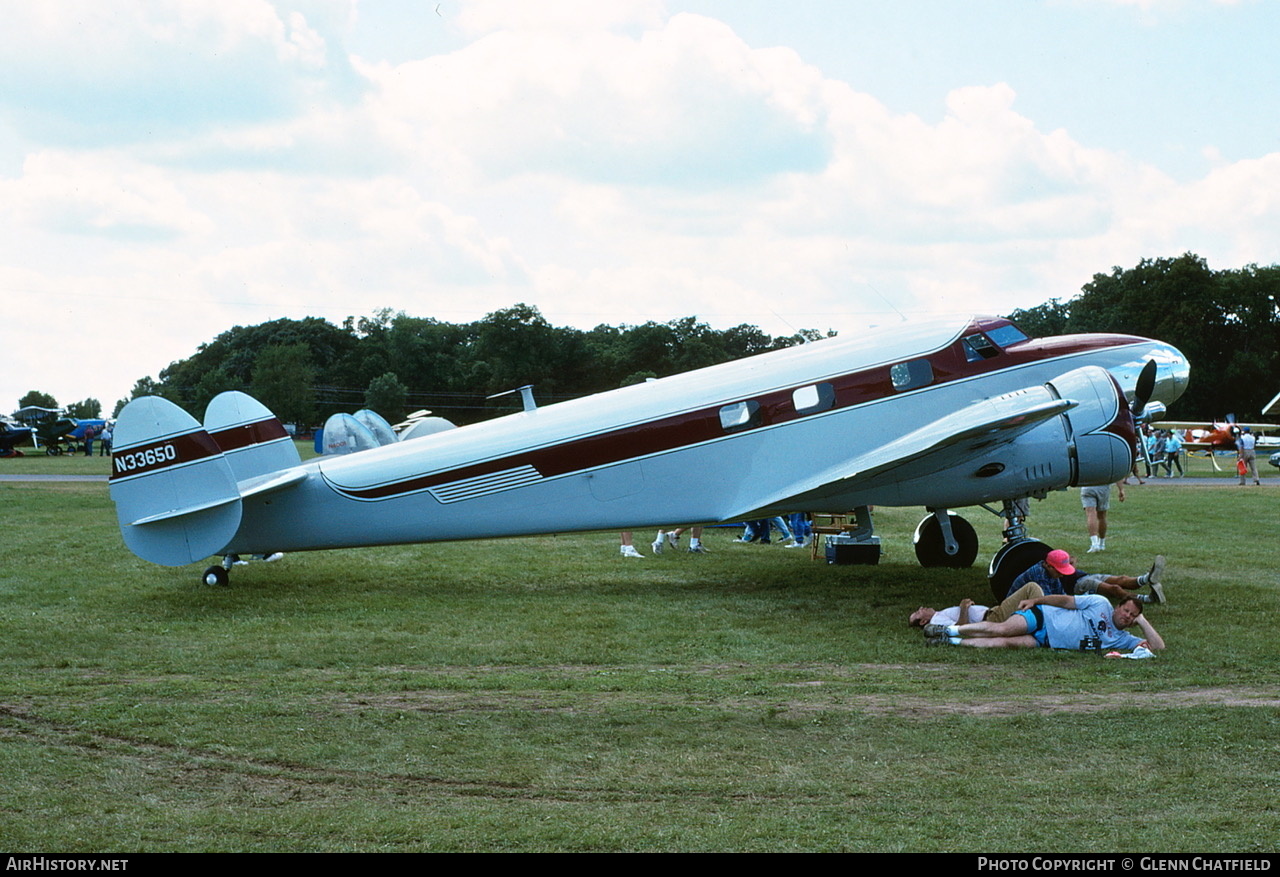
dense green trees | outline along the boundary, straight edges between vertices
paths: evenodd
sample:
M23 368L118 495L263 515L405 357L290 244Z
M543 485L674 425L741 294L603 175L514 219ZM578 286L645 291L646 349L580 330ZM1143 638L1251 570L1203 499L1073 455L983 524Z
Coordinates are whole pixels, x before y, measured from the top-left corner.
M146 377L135 386L133 395L160 394L199 416L216 393L233 388L250 392L287 422L317 424L335 412L370 407L394 422L411 410L423 408L463 424L519 407L519 396L486 397L532 383L538 403L545 404L795 344L821 336L812 330L788 337L771 337L749 324L718 331L692 317L636 326L599 326L589 331L551 325L534 306L518 303L472 323L454 324L383 309L370 317L348 317L340 328L320 319L281 320L227 330L186 359L164 368L158 382Z
M384 309L369 317L348 317L340 327L317 318L279 320L225 331L186 359L167 366L156 381L140 379L132 395L160 394L200 416L209 400L226 389L242 389L255 394L285 420L313 425L335 412L370 406L394 422L408 411L424 408L463 424L519 407L519 396L486 397L532 383L537 401L544 404L743 357L821 337L811 329L788 337L771 337L749 324L718 331L692 317L632 326L600 325L588 331L551 325L534 306L518 303L471 323L455 324ZM1065 302L1055 299L1009 315L1034 337L1096 331L1128 333L1161 339L1179 347L1192 362L1192 385L1171 414L1180 419L1211 419L1233 412L1242 419L1259 419L1260 409L1280 386L1280 265L1213 272L1202 258L1189 253L1179 257L1143 260L1136 267L1095 275L1078 296Z
M49 394L36 390L30 390L21 397L18 402L18 407L22 408L30 406L45 408L55 409L59 407L57 403L56 398Z
M1178 419L1214 419L1233 413L1243 420L1258 420L1261 408L1280 388L1280 265L1213 271L1201 257L1188 253L1176 258L1146 259L1132 269L1113 268L1109 274L1095 274L1079 296L1065 303L1056 300L1009 315L1028 333L1036 336L1082 332L1121 332L1155 338L1176 345L1192 363L1191 385L1171 414Z

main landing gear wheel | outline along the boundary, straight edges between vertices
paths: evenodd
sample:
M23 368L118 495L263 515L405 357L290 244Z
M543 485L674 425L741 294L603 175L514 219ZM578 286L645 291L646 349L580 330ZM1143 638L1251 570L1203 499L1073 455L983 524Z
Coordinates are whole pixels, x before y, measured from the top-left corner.
M976 532L971 524L962 517L949 512L948 518L957 549L956 554L948 554L942 528L935 516L931 514L922 520L916 529L913 540L918 562L925 567L966 568L972 566L976 558L979 546Z
M203 584L210 586L225 587L229 585L229 573L223 566L215 565L206 569L202 577Z
M988 574L991 591L995 600L999 602L1004 600L1013 581L1033 565L1043 560L1052 548L1039 540L1025 538L1008 542L1000 548L991 561Z

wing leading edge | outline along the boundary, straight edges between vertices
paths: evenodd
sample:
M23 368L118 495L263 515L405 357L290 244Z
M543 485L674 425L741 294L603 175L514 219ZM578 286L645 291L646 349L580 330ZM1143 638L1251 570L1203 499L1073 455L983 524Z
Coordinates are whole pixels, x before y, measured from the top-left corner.
M1048 398L1044 387L1016 392L980 401L931 422L905 435L790 486L750 508L725 516L726 520L750 519L781 510L812 508L828 499L836 499L854 492L932 476L990 454L992 450L1013 441L1038 426L1076 407L1079 403L1063 398Z

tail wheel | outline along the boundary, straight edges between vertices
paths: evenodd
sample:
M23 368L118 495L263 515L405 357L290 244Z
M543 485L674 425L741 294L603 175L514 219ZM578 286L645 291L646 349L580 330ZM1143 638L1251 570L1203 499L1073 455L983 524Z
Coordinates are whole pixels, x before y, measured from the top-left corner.
M930 515L923 519L916 529L913 541L918 562L925 567L966 568L972 566L976 558L979 546L976 532L968 520L949 512L948 517L958 551L948 555L942 529L935 516Z
M229 573L223 566L216 565L207 568L203 574L202 579L203 584L208 586L225 587L229 586Z
M1009 542L1002 546L992 559L988 574L991 591L997 603L1003 600L1014 580L1033 565L1043 560L1052 547L1038 540L1030 539L1022 539Z

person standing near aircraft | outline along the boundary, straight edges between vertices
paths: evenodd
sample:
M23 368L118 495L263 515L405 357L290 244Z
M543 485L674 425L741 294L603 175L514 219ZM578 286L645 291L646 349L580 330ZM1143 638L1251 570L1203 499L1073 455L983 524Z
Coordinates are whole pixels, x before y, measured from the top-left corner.
M1017 612L1005 622L981 622L965 625L928 624L924 629L927 645L957 645L992 648L1030 648L1043 647L1074 650L1135 649L1142 646L1154 651L1165 648L1164 640L1143 614L1142 604L1135 599L1126 599L1113 609L1109 600L1097 594L1079 596L1049 595L1022 601ZM1137 622L1144 637L1139 637L1124 630Z
M1147 477L1158 477L1159 467L1164 461L1166 449L1166 440L1162 430L1157 429L1152 431L1148 441L1148 448L1150 459L1150 463Z
M620 550L621 556L626 557L639 558L643 559L644 556L637 551L633 546L632 531L621 531L620 536L621 545Z
M1110 502L1111 485L1087 486L1081 488L1081 499L1091 543L1087 553L1093 553L1105 550L1105 541L1107 533L1107 513ZM1124 480L1117 483L1119 501L1123 502L1126 498Z
M1242 427L1236 441L1238 460L1239 486L1246 486L1246 475L1251 475L1255 485L1260 485L1259 475L1256 464L1256 438L1249 427Z
M1165 460L1164 462L1166 477L1172 477L1172 469L1175 465L1178 470L1178 477L1183 477L1184 473L1181 463L1181 447L1182 443L1175 430L1167 430L1166 435Z
M655 555L662 553L665 541L674 550L679 550L679 541L680 537L686 529L691 529L691 535L688 553L707 553L706 548L702 545L701 538L703 529L700 525L690 528L681 528L665 531L660 530L651 546Z
M1135 599L1143 603L1165 603L1166 599L1161 579L1166 563L1163 555L1157 555L1149 571L1137 577L1083 573L1074 566L1068 552L1058 549L1049 552L1043 561L1034 565L1016 578L1011 585L1007 597L1012 596L1019 588L1032 583L1038 584L1046 595L1078 595L1098 593L1116 600ZM1150 588L1151 594L1134 594L1135 590L1145 586Z

